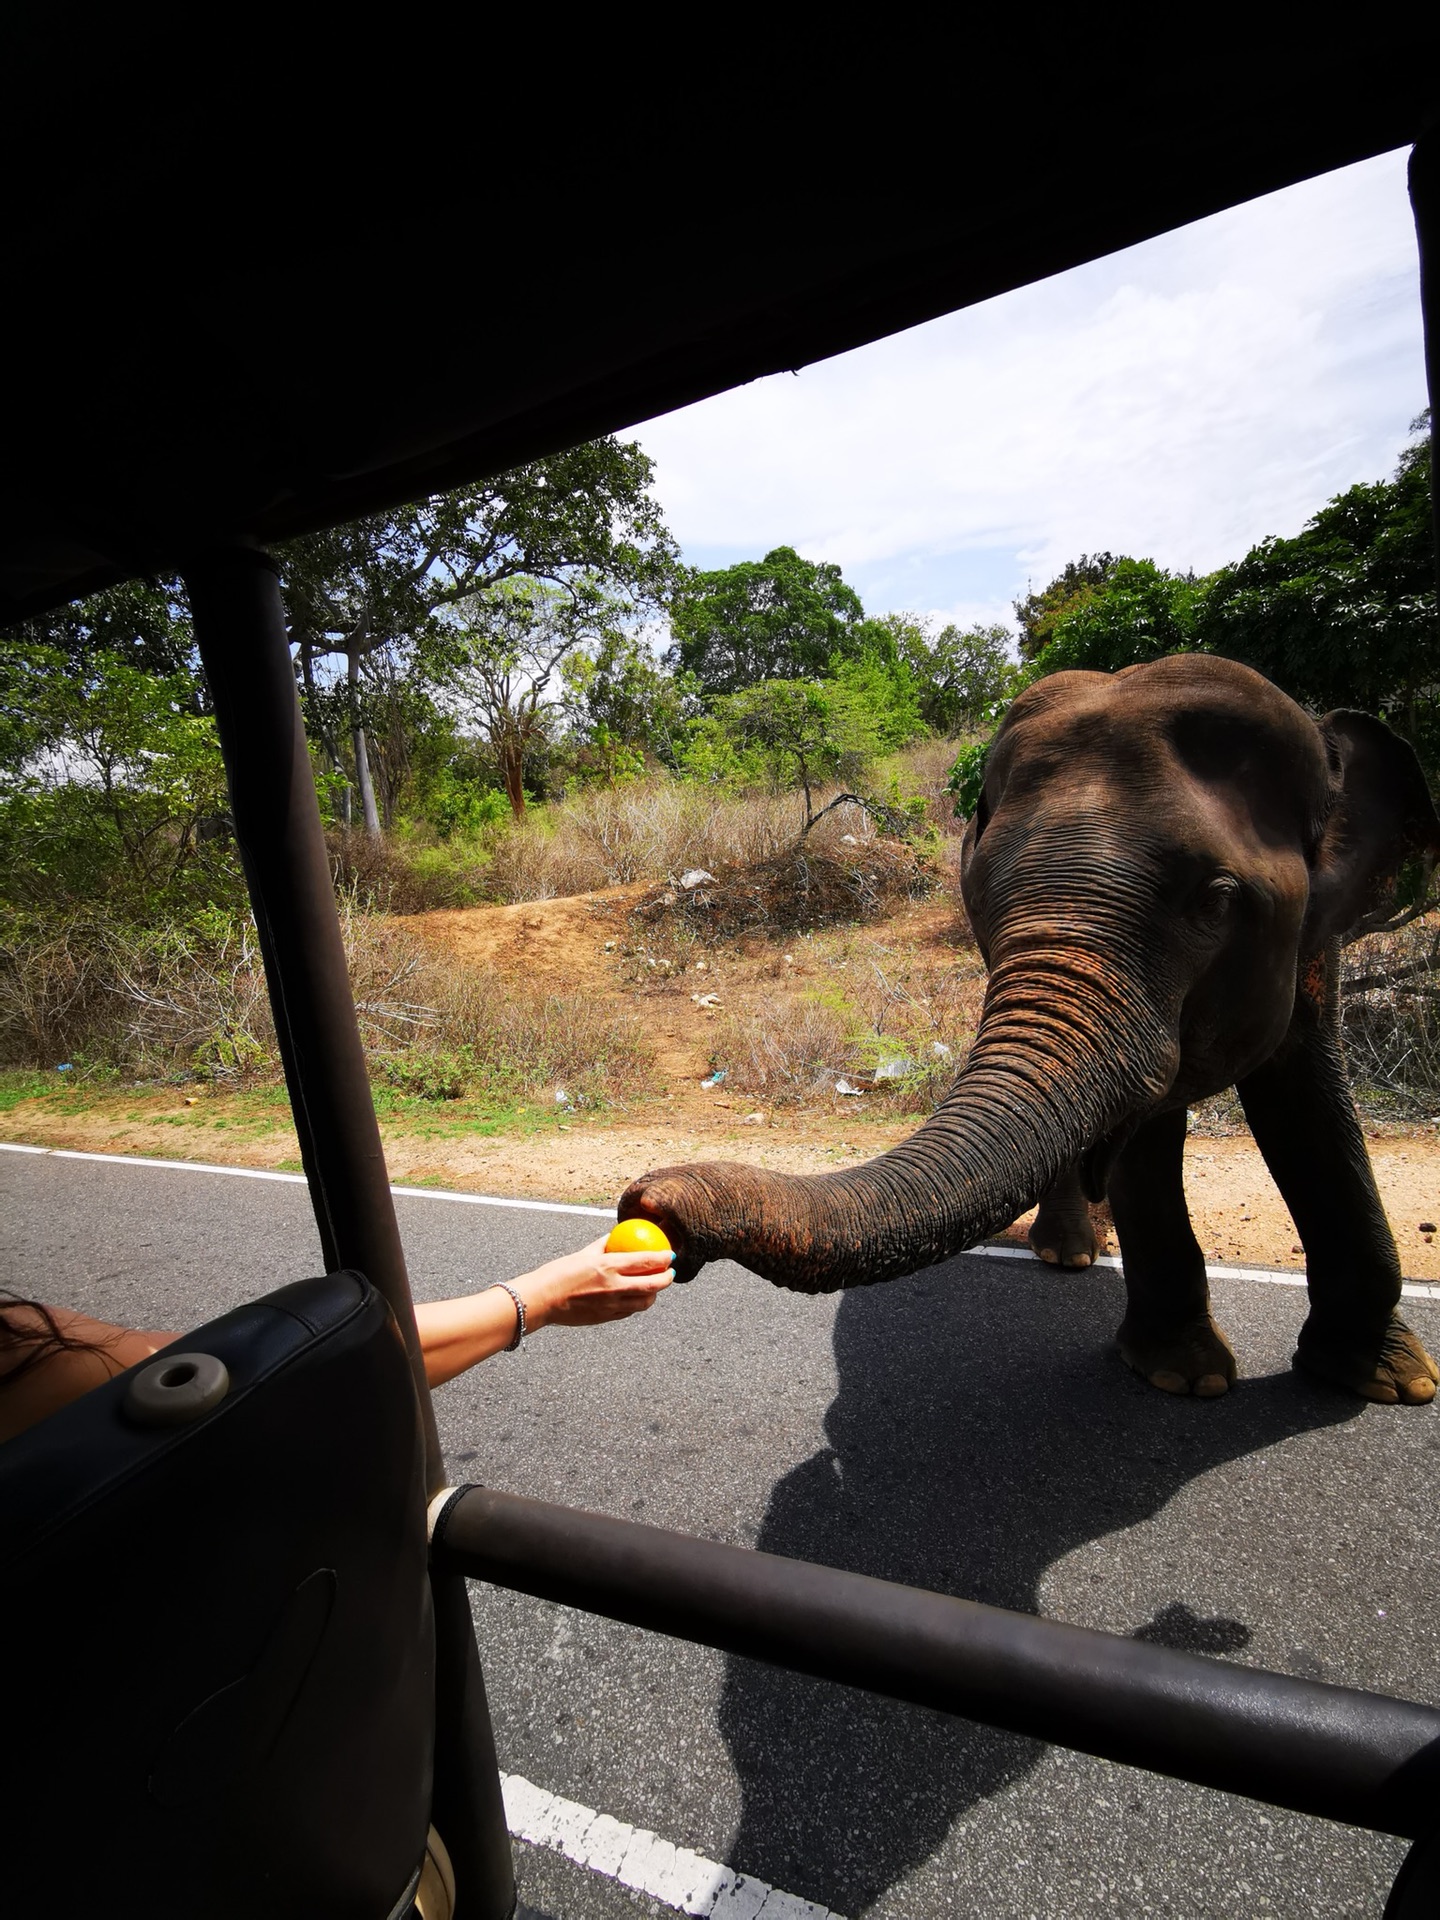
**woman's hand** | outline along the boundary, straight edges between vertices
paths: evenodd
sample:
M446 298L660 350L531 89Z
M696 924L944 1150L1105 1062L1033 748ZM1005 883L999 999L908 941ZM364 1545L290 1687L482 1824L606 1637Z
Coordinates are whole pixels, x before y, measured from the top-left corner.
M618 1319L648 1309L659 1292L672 1283L674 1269L672 1252L604 1252L604 1235L574 1254L563 1256L517 1278L513 1283L525 1301L528 1325L533 1328L551 1324L578 1326Z
M512 1284L525 1303L528 1332L552 1324L579 1326L623 1318L646 1309L673 1278L673 1256L667 1252L605 1253L603 1237L574 1254L563 1256L515 1279ZM516 1330L516 1310L509 1292L497 1286L461 1299L416 1304L416 1320L430 1386L437 1386L508 1346Z

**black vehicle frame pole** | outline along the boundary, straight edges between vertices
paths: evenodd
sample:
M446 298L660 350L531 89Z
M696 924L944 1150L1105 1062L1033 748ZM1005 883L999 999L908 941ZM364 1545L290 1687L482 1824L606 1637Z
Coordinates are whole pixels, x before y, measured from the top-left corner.
M417 1333L411 1293L358 1026L300 707L276 564L259 548L239 544L192 557L183 569L226 767L234 825L263 955L272 1010L326 1268L358 1268L387 1299L406 1343L424 1432L427 1495L443 1485L443 1461ZM457 1920L508 1920L515 1906L513 1867L483 1682L463 1578L443 1573L431 1575L436 1621L437 1734L433 1815L457 1872Z
M1420 272L1420 288L1430 420L1432 522L1435 537L1437 582L1440 582L1440 115L1412 150L1408 169L1409 189L1416 230Z
M1409 189L1416 230L1420 271L1420 287L1430 424L1432 525L1437 583L1437 619L1440 615L1440 117L1438 113L1413 147L1409 164ZM1440 1819L1432 1818L1427 1831L1415 1842L1396 1881L1385 1911L1385 1920L1421 1920L1440 1911Z
M326 1269L358 1268L387 1299L405 1339L425 1429L427 1494L443 1483L443 1463L420 1350L405 1262L354 1008L333 883L303 727L276 564L258 548L240 546L206 554L185 568L197 640L216 714L229 785L231 811L261 945L275 1025Z
M1408 1837L1428 1831L1440 1789L1440 1709L1220 1661L835 1569L474 1486L458 1490L439 1515L431 1538L434 1562L495 1585L665 1634L1274 1805Z

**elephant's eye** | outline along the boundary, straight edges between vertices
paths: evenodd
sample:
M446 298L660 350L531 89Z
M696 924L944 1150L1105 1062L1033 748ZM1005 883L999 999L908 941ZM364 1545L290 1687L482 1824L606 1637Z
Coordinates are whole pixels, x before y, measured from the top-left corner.
M1238 900L1240 890L1239 883L1230 875L1221 875L1209 881L1201 891L1195 903L1196 917L1206 924L1213 924L1224 918Z

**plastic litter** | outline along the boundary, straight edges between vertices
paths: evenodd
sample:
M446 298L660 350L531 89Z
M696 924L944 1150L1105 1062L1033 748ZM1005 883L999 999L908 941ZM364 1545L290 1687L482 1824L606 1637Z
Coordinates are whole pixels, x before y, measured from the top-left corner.
M875 1082L903 1079L906 1075L916 1070L917 1062L907 1056L893 1055L882 1058L876 1067L872 1077Z
M713 883L716 877L706 869L698 868L687 870L681 875L679 883L681 889L687 891L697 888L707 883Z
M952 1049L946 1044L937 1040L930 1043L930 1053L937 1059L947 1059L952 1057Z
M857 838L852 834L847 833L841 836L841 844L854 846L859 844Z
M691 995L692 1002L698 1007L705 1008L717 1007L720 1003L719 995L713 992L702 994L697 993Z
M555 1103L559 1106L569 1106L573 1104L571 1097L564 1088L557 1088L554 1095Z
M835 1091L838 1095L847 1096L861 1096L864 1090L860 1087L853 1084L847 1079L842 1078L835 1083Z
M727 1076L727 1070L720 1069L715 1071L707 1078L701 1081L701 1087L705 1089L712 1089L723 1084Z

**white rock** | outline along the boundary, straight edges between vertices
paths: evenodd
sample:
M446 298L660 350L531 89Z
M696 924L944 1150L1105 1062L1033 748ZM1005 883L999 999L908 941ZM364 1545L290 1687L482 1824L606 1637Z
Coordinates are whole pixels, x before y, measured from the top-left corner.
M706 870L697 868L688 870L681 875L679 884L682 890L692 890L707 883L713 883L716 877Z

